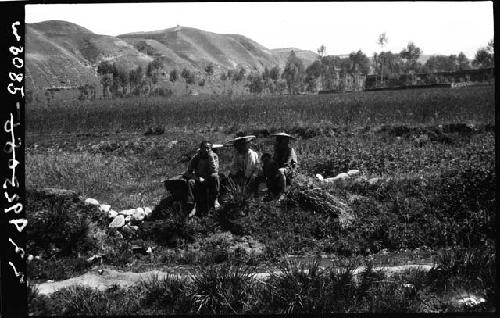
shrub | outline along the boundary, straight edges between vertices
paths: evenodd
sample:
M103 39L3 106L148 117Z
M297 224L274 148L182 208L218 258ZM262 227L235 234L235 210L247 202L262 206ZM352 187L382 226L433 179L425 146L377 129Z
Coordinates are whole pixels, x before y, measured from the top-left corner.
M31 191L27 191L27 201L29 210L27 234L29 238L28 244L28 250L33 254L43 253L46 255L60 254L65 255L76 254L78 251L85 252L93 248L92 242L89 242L87 235L90 220L86 213L96 207L86 206L80 202L76 195L62 196L45 196L43 192Z

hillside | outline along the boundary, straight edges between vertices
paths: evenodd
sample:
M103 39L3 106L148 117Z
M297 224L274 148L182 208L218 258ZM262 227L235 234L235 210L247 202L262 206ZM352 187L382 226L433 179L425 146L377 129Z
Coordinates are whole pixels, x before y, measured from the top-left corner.
M157 31L137 32L119 35L117 37L97 34L77 24L59 20L51 20L26 25L26 76L27 88L31 90L65 86L75 86L100 83L96 71L98 63L106 60L117 64L120 68L131 69L141 65L143 68L156 57L161 57L166 70L187 68L202 74L206 66L212 64L216 73L242 67L250 72L255 71L259 72L277 65L283 69L291 49L269 49L242 35L236 34L219 34L188 27L175 27ZM306 67L317 58L314 52L293 48Z
M167 67L175 67L179 64L187 64L196 69L202 69L209 64L214 64L219 69L231 69L243 67L249 70L261 71L266 67L271 67L277 64L277 60L271 51L252 40L240 35L229 34L227 35L214 33L187 27L180 27L156 31L131 33L120 35L117 37L135 46L138 50L149 50L148 54L155 55L166 55L167 61L171 62L175 65L167 65Z
M96 71L98 63L106 60L116 64L121 68L128 70L135 68L139 65L145 68L155 57L161 57L166 70L186 68L202 74L206 66L212 63L216 74L231 69L245 68L249 72L259 72L277 65L283 70L290 52L294 50L297 56L303 60L305 68L318 58L315 52L293 48L285 48L269 49L242 35L234 34L219 34L189 27L174 27L156 31L138 32L119 35L117 37L97 34L77 24L58 20L26 24L26 84L28 90L38 90L50 87L70 86L75 87L85 84L98 84L99 80ZM422 55L418 61L424 64L430 55Z
M27 24L26 35L26 60L27 88L43 88L57 86L77 86L87 83L94 83L98 82L96 67L99 62L105 60L113 61L125 68L132 68L139 64L145 65L153 59L138 51L131 45L120 39L111 36L95 34L85 28L69 22L52 20L38 23Z

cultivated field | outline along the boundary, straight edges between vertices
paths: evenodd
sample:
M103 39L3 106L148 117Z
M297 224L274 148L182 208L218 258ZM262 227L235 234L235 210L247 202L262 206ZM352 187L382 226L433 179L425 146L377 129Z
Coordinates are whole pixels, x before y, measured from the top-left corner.
M151 279L129 287L117 287L102 291L85 287L63 289L49 295L30 294L30 311L39 314L67 314L267 313L298 312L411 312L494 311L495 283L495 110L494 87L470 87L458 89L427 89L311 96L226 97L220 96L195 96L179 98L106 100L48 107L27 106L26 174L29 216L29 253L41 256L28 263L32 283L66 279L90 271L113 268L128 271L158 270L196 273L195 278L187 280L171 277ZM118 232L107 227L108 217L70 195L46 197L37 190L49 187L76 191L80 196L94 198L118 211L138 207L155 207L167 194L160 181L183 171L202 138L218 143L231 139L238 130L257 135L254 148L262 153L272 151L271 133L282 129L299 137L293 145L299 157L299 177L282 204L244 197L237 189L230 190L221 210L205 217L186 220L173 216L167 208L157 207L153 214L162 218L137 224L137 230ZM392 276L370 269L372 265L404 265L432 262L431 271L408 271ZM333 184L322 183L313 176L317 173L331 177L350 169L361 170L360 177ZM272 276L264 283L248 274L280 268L284 274ZM228 171L233 151L223 149L220 155L222 170ZM462 298L468 295L485 299L479 304L465 304ZM152 247L152 253L134 253L133 246ZM369 264L368 268L358 277L352 273L354 267ZM87 262L88 257L101 254L101 263ZM150 128L164 133L144 135Z

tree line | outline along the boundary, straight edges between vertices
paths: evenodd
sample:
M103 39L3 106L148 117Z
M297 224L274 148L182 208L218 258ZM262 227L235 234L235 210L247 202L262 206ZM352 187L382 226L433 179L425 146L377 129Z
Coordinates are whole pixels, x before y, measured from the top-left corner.
M486 47L478 49L472 63L462 51L457 55L438 55L430 56L425 63L418 62L423 52L412 41L398 53L383 50L389 40L384 32L376 40L382 51L373 53L371 59L361 50L351 52L347 57L327 55L326 48L323 44L317 51L317 58L313 63L306 67L294 51L290 52L283 70L277 66L266 68L261 72L254 71L247 74L247 70L243 67L218 72L219 81L244 82L249 92L256 94L264 93L281 94L287 90L289 94L297 94L303 91L316 91L319 81L324 89L331 89L336 81L347 74L375 74L382 81L395 79L404 74L450 72L475 68L487 68L494 67L494 43L492 39ZM103 89L103 96L169 95L173 93L156 86L161 80L175 82L183 78L187 89L189 85L195 85L204 86L207 79L215 80L215 65L208 63L202 71L197 72L185 67L181 70L175 69L165 70L166 61L161 57L155 57L144 69L139 65L134 69L128 70L108 61L101 62L97 68Z

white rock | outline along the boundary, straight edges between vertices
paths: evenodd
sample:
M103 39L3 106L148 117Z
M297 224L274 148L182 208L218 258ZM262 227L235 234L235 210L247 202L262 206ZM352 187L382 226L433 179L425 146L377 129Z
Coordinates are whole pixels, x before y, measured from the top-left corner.
M34 256L30 254L30 256L29 254L27 258L28 262L31 262L35 257Z
M117 228L122 227L125 225L125 217L122 215L117 215L109 225L109 227L113 228Z
M148 207L145 207L144 209L146 216L148 216L152 214L152 208Z
M134 214L131 215L131 217L133 220L140 221L144 220L146 214L143 208L137 208Z
M360 172L359 170L358 170L348 170L348 172L347 173L349 177L355 176L361 173Z
M331 183L336 181L337 180L333 177L331 177L329 178L323 179L324 182Z
M380 180L380 178L376 177L369 179L368 182L371 186L372 185L377 184Z
M148 247L148 250L147 248L146 253L150 254L150 253L154 252L153 251L152 247Z
M88 205L93 205L98 206L99 204L99 202L95 199L92 198L88 198L83 202Z
M460 303L464 303L467 306L474 306L478 305L483 302L485 302L485 299L481 297L482 298L478 298L474 296L469 296L471 297L465 297L457 301Z
M349 176L347 173L339 173L336 177L332 178L336 181L337 180L344 180L350 177Z
M126 222L131 222L129 221L133 218L129 215L125 217L124 218L125 223Z
M129 216L134 214L135 212L136 214L136 209L125 209L127 210L123 210L119 212L118 213L125 216Z
M108 212L108 216L111 218L115 218L118 214L115 210L111 210Z
M319 180L322 181L324 181L324 179L322 175L318 173L314 176Z
M101 204L99 208L102 212L108 213L110 210L111 206L109 205Z

